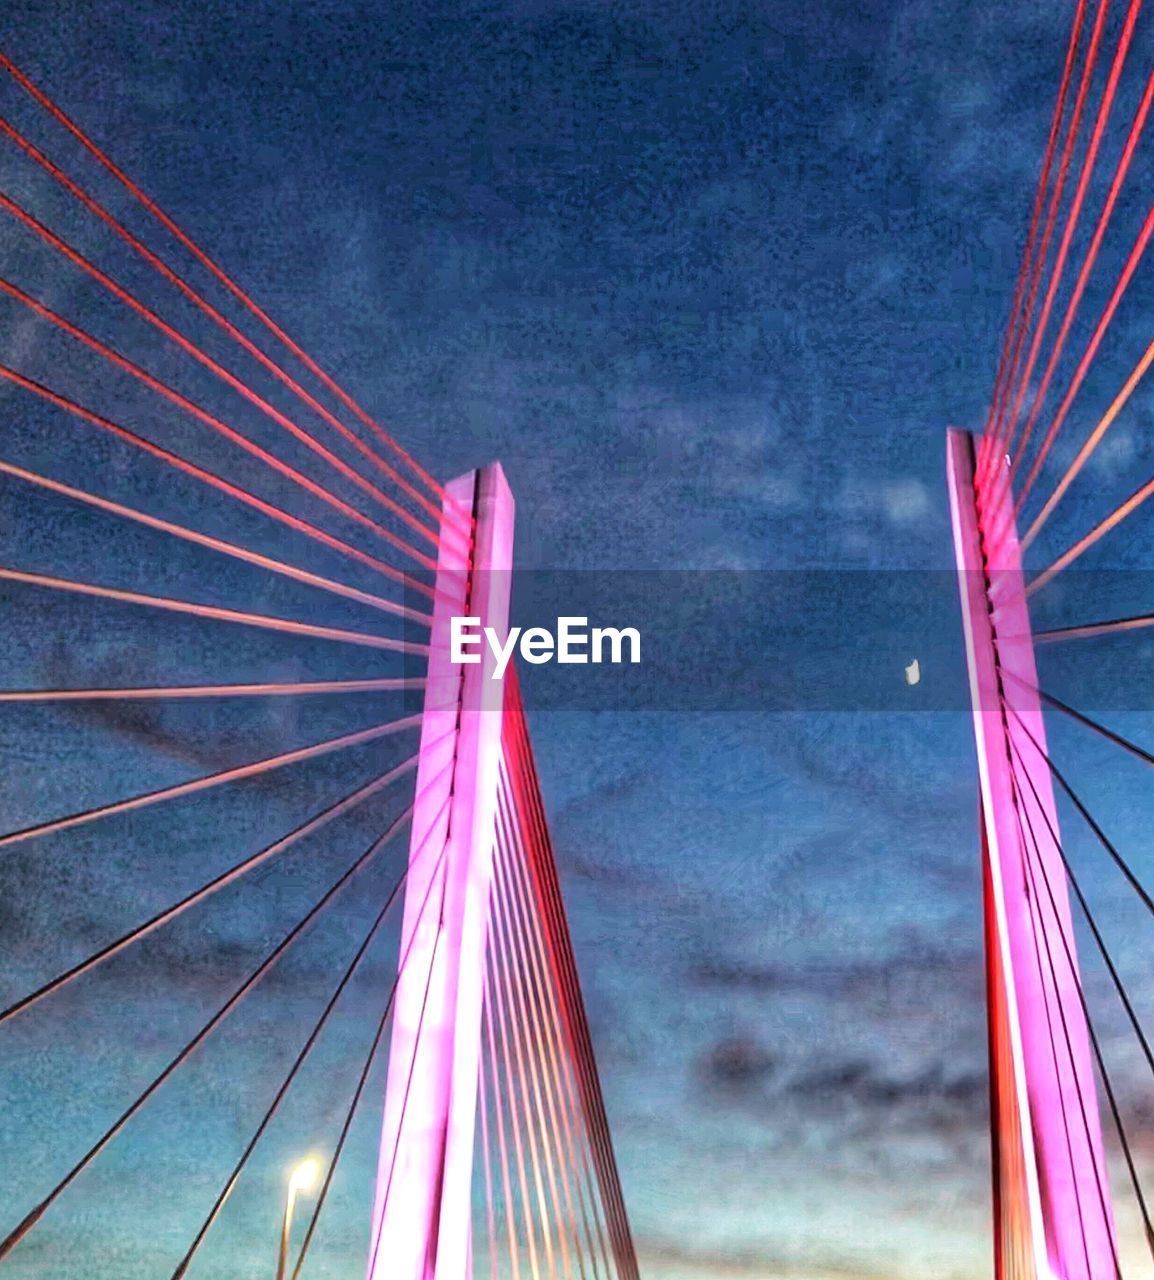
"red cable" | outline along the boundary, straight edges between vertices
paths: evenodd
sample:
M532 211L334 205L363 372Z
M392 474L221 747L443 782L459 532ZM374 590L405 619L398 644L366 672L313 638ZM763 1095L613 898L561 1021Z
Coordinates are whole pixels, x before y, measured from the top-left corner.
M594 1118L583 1114L582 1105L574 1092L569 1067L576 1073L578 1091L584 1099L588 1097L587 1080L580 1058L580 1053L570 1025L572 1001L566 975L558 964L549 907L541 895L536 878L532 876L534 883L531 893L537 908L538 940L544 948L544 939L548 939L546 963L554 981L546 986L551 992L555 988L558 1003L553 1005L555 1019L558 1007L564 1012L565 1032L561 1031L561 1021L557 1023L559 1040L568 1042L569 1053L561 1055L567 1069L565 1073L575 1114L582 1115L586 1146L600 1172L602 1162ZM524 798L517 780L512 782L513 806L524 815ZM594 1220L597 1220L597 1200L586 1160L585 1165L591 1202L594 1207ZM515 765L511 744L506 733L505 752L506 765ZM615 1238L611 1212L606 1204L606 1224L611 1240ZM609 1264L603 1233L599 1224L597 1233L607 1268ZM534 844L532 822L527 822L523 828L529 838L530 848ZM614 1255L619 1251L614 1244ZM526 866L532 865L527 857Z
M1154 362L1154 341L1153 339L1121 388L1072 461L1030 528L1023 542L1024 547L1029 545L1116 419Z
M505 913L505 902L500 881L495 879L492 884L489 942L497 961L501 979L497 1005L499 1021L506 1019L510 1029L523 1115L544 1248L546 1273L550 1280L556 1280L557 1270L554 1243L555 1216L550 1210L546 1184L549 1180L548 1153L543 1154L545 1125L536 1083L534 1064L525 1046L525 1016L522 998L514 1002L514 995L522 996L513 979L512 945ZM534 1110L538 1113L536 1125L533 1118ZM498 831L498 844L503 833Z
M398 895L396 888L380 909L347 968L331 993L320 1015L273 1096L256 1128L237 1161L188 1249L173 1273L172 1280L180 1280L184 1276L240 1178L249 1159L282 1103L297 1075L315 1046L328 1020L383 924ZM394 999L404 965L403 961L390 991L390 1000ZM428 889L421 905L421 913L428 906Z
M1071 243L1076 229L1133 34L1142 0L1131 0L1099 108L1088 147L1083 159L1078 182L1067 216L1065 228L1051 276L1011 414L1011 422L1017 422L1048 325L1052 306L1063 275ZM1031 410L1019 441L1017 454L1009 478L1015 475L1023 457L1043 398L1069 326L1064 323L1044 378L1034 398ZM1066 311L1072 320L1071 306L1076 307L1087 274L1085 265ZM1086 257L1090 264L1101 238L1097 234ZM1121 185L1116 173L1110 196L1116 196L1116 189ZM1108 197L1104 214L1108 217L1114 201ZM1119 167L1127 161L1125 153Z
M1073 639L1095 638L1099 636L1144 629L1154 626L1154 614L1145 614L1110 620L1075 625L1040 631L1034 634L1034 639L1037 644L1043 644ZM1096 726L1062 703L1060 709L1068 711L1076 718ZM1057 700L1047 699L1053 703Z
M631 1280L637 1280L637 1263L621 1187L596 1059L593 1048L554 858L523 707L520 701L519 687L514 673L514 688L518 709L517 719L523 749L528 793L536 811L539 840L538 859L533 865L542 872L542 883L551 901L552 927L569 976L571 1024L577 1035L580 1052L578 1059L587 1078L591 1107L600 1141L609 1204L614 1217L619 1248L618 1260Z
M535 856L531 865L546 912L547 934L555 970L564 976L563 989L567 994L563 1006L582 1086L586 1114L593 1125L598 1172L618 1266L630 1280L637 1280L636 1260L605 1111L603 1097L562 902L542 802L515 670L506 674L506 723L509 735L508 757L522 773L524 791L534 820Z
M514 905L528 960L528 984L535 1010L535 1024L546 1049L552 1082L549 1096L555 1131L559 1113L568 1159L560 1157L563 1185L581 1273L585 1277L584 1253L573 1207L572 1185L575 1185L590 1258L595 1267L595 1252L578 1165L577 1148L573 1136L573 1110L575 1099L565 1057L554 991L544 951L539 914L541 906L534 896L528 880L524 815L520 812L514 788L503 765L501 770L499 797L505 811L505 824L512 838L506 876L512 888L510 899ZM588 1180L589 1170L585 1160L584 1171Z
M94 412L7 366L0 363L0 376L62 409L108 432L139 449L281 523L353 558L413 590L433 599L436 594L432 588L384 561L263 500L234 484Z
M499 1151L502 1163L502 1180L512 1275L512 1280L520 1280L520 1248L517 1236L516 1214L509 1170L509 1158L500 1087L501 1079L493 1027L490 974L491 962L487 955L484 970L483 1016L485 1035L485 1043L493 1086L494 1106L498 1124ZM526 1219L526 1237L530 1249L533 1269L536 1270L535 1251L535 1240L530 1237L529 1224ZM522 1184L521 1190L523 1210L527 1195ZM510 1129L513 1124L513 1117L510 1109ZM521 1179L523 1185L524 1173L522 1168Z
M59 1196L95 1159L174 1072L180 1067L257 984L308 925L366 863L376 855L411 818L411 807L390 825L291 930L185 1045L57 1184L0 1243L0 1262L4 1261L12 1251L36 1225ZM406 867L386 903L394 901L408 872Z
M1090 86L1101 36L1108 10L1108 0L1099 0L1096 20L1084 63L1082 75L1066 133L1066 138L1047 214L1041 242L1035 262L1025 308L1025 321L1019 330L1016 353L1011 365L1008 387L1018 384L1018 390L1014 395L1014 410L998 424L999 452L1012 453L1017 420L1017 410L1024 380L1018 378L1018 367L1025 344L1044 267L1076 141L1087 94Z
M1075 287L1067 306L1060 331L1031 409L1027 430L1031 431L1044 401L1110 220L1154 99L1154 69L1148 78L1145 91L1134 119L1107 198ZM1020 511L1053 441L1056 429L1051 427L1043 441L1014 507L1015 515ZM1020 457L1014 461L1010 479L1014 478L1021 464Z
M413 497L426 511L440 521L443 511L426 496L415 489L387 462L262 350L87 192L77 184L9 122L0 117L0 131L57 181L225 332L363 455ZM436 537L416 516L398 505L391 509L417 532L434 541Z
M595 1106L591 1101L592 1089L587 1062L576 1023L575 1012L579 995L574 989L574 975L564 962L557 927L555 907L543 890L540 867L541 850L540 833L537 829L531 833L534 852L533 868L538 900L549 946L551 967L558 982L568 1039L584 1102L584 1112L593 1142L594 1161L602 1188L602 1200L607 1216L607 1225L615 1256L620 1257L621 1239L606 1175L605 1150ZM506 748L506 758L512 764L524 790L529 790L516 735L521 726L516 715L509 715L506 722L509 726L511 739ZM512 697L511 690L507 690L507 699Z
M252 613L160 596L156 596L0 566L0 581L9 581L210 619L251 626L283 633L330 640L394 652L429 654L428 646L373 634L300 622L271 615Z
M419 714L341 736L215 773L60 818L20 829L0 836L0 847L6 847L28 839L73 828L101 818L139 810L170 799L179 798L231 782L242 780L349 747L361 745L395 733L420 728L422 718Z
M103 222L211 319L315 412L395 482L430 514L439 520L442 513L440 508L411 484L313 396L281 366L274 361L95 199L75 182L9 122L0 117L0 131L63 186L91 212ZM428 532L410 512L401 511L402 516L416 529Z
M495 940L494 909L490 904L490 940L486 956L486 983L484 1008L494 1008L504 1065L510 1121L514 1142L514 1151L518 1172L518 1180L529 1255L529 1269L533 1280L542 1280L537 1242L537 1218L530 1193L521 1122L512 1081L513 1070L505 1003L498 979ZM523 1077L520 1077L522 1094L524 1088ZM522 1104L521 1113L527 1113L527 1108Z
M1045 585L1148 499L1154 492L1154 477L1145 483L1090 531L1069 548L1026 586L1026 596L1030 595ZM1147 352L1154 361L1154 342Z
M512 859L512 835L501 800L501 788L498 784L497 833L494 850L492 887L495 900L504 916L504 926L510 954L510 968L514 975L520 1036L527 1046L538 1131L544 1156L565 1280L574 1280L568 1235L565 1229L564 1216L567 1207L572 1233L576 1237L576 1222L561 1154L560 1128L554 1099L547 1080L543 1037L539 1012L530 994L530 984L524 937L526 928L513 902L514 892L508 866ZM564 1187L566 1203L563 1207L559 1184Z
M251 696L301 696L305 695L391 691L421 688L429 682L423 677L260 684L228 684L189 686L170 686L49 689L0 691L0 704L80 701L176 699Z
M273 573L357 602L389 614L431 626L433 617L375 594L363 591L341 582L315 574L288 563L250 550L233 543L148 514L140 510L63 483L24 468L0 461L0 474L9 475L46 490L171 535L181 540L219 552L232 558L264 568Z
M555 905L548 890L543 890L549 896L541 898L547 924L546 934L554 955L553 965L561 978L561 989L565 994L562 1002L571 1049L583 1100L583 1109L592 1143L592 1149L612 1251L620 1271L628 1272L627 1228L624 1221L624 1207L614 1190L615 1170L603 1107L599 1100L592 1058L592 1048L582 1026L580 997L575 973L560 936ZM563 958L558 966L558 954Z
M324 1181L316 1198L313 1211L293 1269L291 1280L297 1280L305 1262L342 1153L392 1010L401 975L407 967L412 947L413 935L402 957L374 1036L336 1144L329 1162ZM429 889L445 858L447 846L443 846L421 906L421 915L428 900ZM428 843L428 830L416 856L421 854ZM439 821L449 803L447 798L435 822Z
M987 415L982 442L984 457L978 461L987 465L996 443L995 423L1000 419L1009 367L1008 363L1020 320L1026 281L1029 277L1033 254L1054 155L1085 14L1086 0L1078 0L1044 156L1043 164L1036 190L1026 244L1020 265L1012 302L1011 315L1003 341L991 402Z
M0 279L0 289L43 318L64 331L284 475L367 527L427 569L436 569L436 562L403 539L254 443L98 339L70 322L11 282ZM330 463L338 472L387 506L395 506L395 502L235 377L137 299L5 195L0 192L0 207L16 217L185 351L241 393L307 447Z
M444 498L444 490L389 434L249 297L142 189L40 89L1 51L0 66L61 125L231 293L389 448L439 497Z
M178 901L49 981L0 1012L0 1024L25 1011L182 915L187 911L304 839L369 798L416 767L419 756L415 754L400 765L347 795L274 842L241 861Z
M485 1057L481 1052L478 1062L478 1089L480 1130L485 1194L487 1241L491 1280L499 1280L496 1240L497 1235L494 1202L489 1119L488 1086L485 1068Z
M177 289L277 379L369 461L442 524L445 512L411 484L332 412L256 344L144 243L44 154L0 115L0 131L56 180ZM410 527L432 542L437 536L414 515L389 499L388 507ZM446 529L467 540L469 534L462 526L449 524Z

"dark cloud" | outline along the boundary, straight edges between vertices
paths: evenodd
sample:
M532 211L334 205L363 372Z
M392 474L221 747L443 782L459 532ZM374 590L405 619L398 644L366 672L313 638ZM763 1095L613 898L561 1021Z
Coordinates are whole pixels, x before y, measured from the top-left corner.
M884 958L800 965L758 966L716 957L698 961L690 968L690 979L701 987L754 992L769 998L801 993L836 1000L877 998L916 988L967 989L977 986L985 965L980 955L945 952L927 946L905 950Z
M959 1071L942 1062L910 1075L898 1075L866 1060L846 1060L793 1076L784 1086L785 1094L817 1109L854 1110L880 1113L884 1118L900 1111L927 1113L956 1112L959 1116L974 1121L985 1115L988 1098L988 1081L985 1072Z
M696 1075L710 1091L727 1095L743 1095L763 1086L775 1073L777 1064L768 1049L751 1035L729 1037L715 1044L700 1057L696 1065Z

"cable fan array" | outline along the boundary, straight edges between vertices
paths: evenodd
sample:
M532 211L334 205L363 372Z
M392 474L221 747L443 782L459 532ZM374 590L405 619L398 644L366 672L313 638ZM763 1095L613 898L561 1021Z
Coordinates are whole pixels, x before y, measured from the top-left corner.
M1078 0L1075 10L985 426L977 455L974 486L994 624L1007 617L1015 587L995 566L1029 551L1025 590L1035 622L1033 638L1039 646L1130 632L1154 624L1154 615L1138 611L1107 620L1037 625L1041 611L1084 607L1084 594L1061 575L1154 495L1154 480L1147 480L1103 516L1094 515L1096 498L1114 472L1086 470L1113 425L1139 408L1138 391L1154 357L1152 340L1117 389L1097 357L1130 342L1116 318L1132 326L1140 288L1133 287L1154 230L1154 206L1142 212L1143 182L1133 175L1149 172L1140 145L1154 99L1154 65L1149 69L1129 120L1110 128L1125 93L1125 70L1149 49L1150 34L1139 21L1142 0L1131 0L1111 25L1108 0ZM1069 888L1119 1008L1129 1045L1154 1077L1154 1055L1139 1012L1141 1001L1128 987L1106 924L1086 891L1094 871L1077 868L1022 750L1037 757L1062 797L1145 909L1154 914L1154 901L1133 861L1125 857L1014 704L1013 689L999 688L1024 865L1023 869L1050 1051L1058 1080L1068 1068L1083 1097L1070 1031L1075 1013L1084 1020L1144 1242L1154 1260L1154 1234L1143 1176L1143 1143L1110 1059L1120 1038L1102 1033L1106 1010L1090 1008L1084 987L1062 983L1061 973L1077 973L1074 928L1059 906ZM1048 708L1150 766L1153 754L1056 695L1028 686ZM1090 1150L1096 1119L1063 1098L1071 1181L1076 1185L1072 1149L1084 1138ZM1059 509L1077 529L1033 566ZM1015 1274L1035 1274L1014 1233L1004 1255ZM1080 347L1074 343L1080 317L1093 297L1102 303ZM1095 1167L1093 1192L1106 1218L1107 1170ZM1122 696L1141 697L1142 679L1122 668ZM1106 576L1082 575L1093 597L1107 593ZM1127 1270L1126 1252L1111 1238L1114 1272ZM1106 406L1079 426L1079 414L1100 395ZM1061 598L1039 594L1058 579L1070 586ZM999 679L1027 687L1012 670L1001 669ZM1058 883L1043 851L1056 851ZM1100 211L1092 222L1083 217L1101 197ZM1057 477L1047 491L1046 476L1056 468Z
M483 1190L484 1215L475 1226L475 1268L490 1277L553 1276L583 1280L606 1277L636 1280L638 1270L564 911L518 684L515 675L506 687L482 1045L479 1180Z
M476 523L371 415L4 53L0 214L9 222L0 274L0 307L11 334L0 368L6 427L0 467L7 520L0 534L7 642L0 663L0 747L10 765L0 832L0 878L23 893L19 914L3 922L8 960L0 1001L0 1062L10 1083L0 1164L20 1174L5 1180L0 1269L36 1257L59 1273L102 1266L120 1276L261 1269L276 1244L279 1174L292 1127L323 1155L323 1177L290 1270L296 1280L323 1241L329 1265L364 1266L372 1188L337 1179L358 1139L357 1115L376 1114L372 1081L388 1040L397 986L410 960L398 945L397 906L414 865L433 863L419 913L436 913L447 845L408 848L422 715L434 694L453 706L461 683L430 691L426 671L434 604L465 610L470 586L437 576L441 548L469 557ZM506 1252L488 1229L493 1275L632 1277L637 1272L523 711L509 680L479 1097L484 1134L477 1165L478 1231L505 1225ZM149 1226L126 1245L129 1182L151 1158L158 1166L130 1206ZM93 1207L110 1160L117 1189ZM322 1211L337 1200L350 1207L336 1225ZM184 1118L181 1143L172 1140L173 1106ZM73 1050L77 1068L45 1068Z

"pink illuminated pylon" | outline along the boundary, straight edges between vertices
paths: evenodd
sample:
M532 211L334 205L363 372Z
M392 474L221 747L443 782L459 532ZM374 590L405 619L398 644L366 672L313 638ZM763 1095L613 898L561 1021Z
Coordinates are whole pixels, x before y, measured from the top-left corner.
M975 477L973 439L968 433L950 430L947 441L947 470L979 769L983 839L995 1193L996 1276L1105 1280L1118 1274L1116 1243L1097 1099L1050 774L1018 539L1010 509L1013 500L1002 460Z
M477 523L471 563L459 539L441 540L411 843L401 953L408 958L399 977L389 1058L381 1149L367 1280L465 1280L471 1273L471 1199L486 942L501 742L503 688L494 675L495 660L486 645L481 664L454 666L449 659L449 621L452 616L473 616L505 638L508 622L514 503L500 466L495 464L452 481L445 490L446 516L472 510ZM432 881L429 911L419 910ZM432 857L420 854L427 840Z

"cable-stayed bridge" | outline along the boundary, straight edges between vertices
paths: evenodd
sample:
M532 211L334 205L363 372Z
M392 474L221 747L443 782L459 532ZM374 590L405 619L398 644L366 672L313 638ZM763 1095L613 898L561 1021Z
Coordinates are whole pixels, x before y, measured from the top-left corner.
M21 68L5 57L1 206L9 231L0 291L10 334L0 371L5 386L2 737L8 780L0 853L18 917L5 967L0 1034L17 1046L8 1105L0 1268L19 1275L236 1275L270 1269L279 1232L278 1274L389 1277L636 1277L637 1264L517 677L449 662L448 618L465 613L504 630L515 554L514 498L496 464L442 484ZM1140 1063L1154 1071L1141 1005L1062 831L1079 822L1142 906L1154 913L1147 879L1048 748L1047 710L1150 767L1154 752L1040 682L1050 644L1132 638L1154 624L1154 603L1090 583L1090 614L1046 623L1044 591L1146 504L1154 479L1115 502L1092 463L1112 427L1135 408L1154 342L1130 356L1115 317L1131 315L1154 222L1140 179L1154 76L1138 1L1077 0L987 419L979 436L950 432L946 460L978 756L990 1053L994 1268L997 1276L1093 1278L1144 1274L1154 1257L1142 1140L1081 964L1101 965ZM125 1245L118 1214L156 1223L148 1254ZM1049 553L1058 513L1080 520L1101 494L1104 511ZM177 1096L198 1118L176 1151L171 1136ZM279 1171L307 1150L316 1165L283 1188ZM88 1108L76 1085L98 1073L105 1082ZM371 1141L375 1180L350 1178ZM327 1105L311 1113L301 1099L320 1080ZM1128 362L1118 391L1100 354Z

